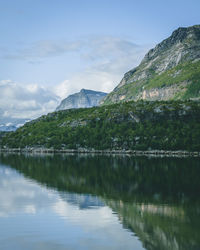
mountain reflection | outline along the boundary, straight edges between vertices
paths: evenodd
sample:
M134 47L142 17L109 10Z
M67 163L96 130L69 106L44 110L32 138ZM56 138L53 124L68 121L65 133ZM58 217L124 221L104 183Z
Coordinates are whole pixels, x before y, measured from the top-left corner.
M129 229L137 235L146 249L182 249L200 249L200 199L199 195L200 187L199 179L200 173L199 159L183 159L160 159L156 159L125 157L93 156L79 155L74 156L66 155L42 156L10 155L3 154L0 159L0 163L15 169L26 177L48 187L59 191L62 199L78 206L83 209L95 206L99 206L108 205L118 216L124 227Z

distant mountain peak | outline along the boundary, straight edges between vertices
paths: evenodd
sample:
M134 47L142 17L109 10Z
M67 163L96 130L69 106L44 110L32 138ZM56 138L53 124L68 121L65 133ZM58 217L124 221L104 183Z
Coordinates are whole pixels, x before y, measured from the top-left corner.
M87 91L87 90L83 88L79 91L82 93Z
M100 101L108 94L106 93L92 90L84 89L84 88L80 90L80 92L70 95L68 97L61 101L61 103L56 109L56 111L61 110L69 109L74 108L87 108L95 106L98 106Z

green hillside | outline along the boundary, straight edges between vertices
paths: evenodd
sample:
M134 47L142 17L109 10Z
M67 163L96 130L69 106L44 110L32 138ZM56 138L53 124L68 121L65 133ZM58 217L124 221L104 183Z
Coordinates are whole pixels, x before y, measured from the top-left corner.
M200 151L200 102L191 101L155 102L139 101L141 102L131 102L115 104L107 106L97 107L86 109L74 109L54 112L26 124L14 132L8 134L2 138L1 146L10 148L41 147L59 149L78 149L82 148L89 149L126 149L146 150L151 149L174 150L185 150Z

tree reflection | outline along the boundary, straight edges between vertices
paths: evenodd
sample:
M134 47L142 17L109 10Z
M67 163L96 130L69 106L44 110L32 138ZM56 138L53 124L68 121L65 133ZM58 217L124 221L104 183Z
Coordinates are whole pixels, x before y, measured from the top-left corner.
M36 156L3 154L0 159L1 163L17 170L26 177L33 179L39 183L62 192L71 192L97 195L110 207L115 211L125 227L133 231L140 239L146 249L200 249L200 196L199 198L200 184L199 180L200 172L199 159L189 158L182 159L176 158L152 158L154 159L143 158L111 156L63 155Z

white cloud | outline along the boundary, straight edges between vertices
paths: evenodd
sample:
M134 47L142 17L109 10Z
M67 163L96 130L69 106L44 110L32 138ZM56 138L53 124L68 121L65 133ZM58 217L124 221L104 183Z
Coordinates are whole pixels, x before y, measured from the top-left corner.
M108 37L99 37L88 39L85 43L85 50L82 50L80 54L82 60L86 65L82 71L78 72L72 77L66 80L59 84L54 88L54 92L62 98L66 97L70 94L80 91L83 88L97 90L105 92L110 92L115 88L122 78L124 73L138 65L150 47L151 46L139 46L132 42L120 38L112 37L106 36Z
M64 80L64 81L56 85L53 89L54 93L62 99L66 98L69 93L72 92L73 92L72 85L71 87L68 80Z
M5 121L10 118L15 119L32 119L37 117L43 114L54 111L60 100L57 96L46 89L42 87L37 84L22 85L22 84L6 80L2 80L4 81L0 81L0 109L3 110L0 121L4 120Z
M106 72L96 71L98 70L93 69L89 69L85 71L78 73L73 77L68 80L65 80L59 84L56 85L52 90L54 93L62 99L66 98L68 95L73 94L80 91L83 88L88 89L105 92L110 92L116 84L117 82L118 84L119 76L117 75L112 75Z
M68 202L64 201L60 199L53 205L53 210L63 218L64 218L68 220L72 220L75 218L81 224L87 225L87 227L91 227L96 228L98 224L98 227L106 227L106 224L110 224L110 220L111 218L116 222L118 221L117 217L114 217L111 209L106 206L99 207L95 207L92 209L82 209L82 210L76 205L71 204Z
M94 69L88 69L87 71L81 72L77 74L73 77L68 80L66 80L57 85L53 88L54 93L62 99L66 98L69 95L78 92L83 88L88 89L99 91L107 92L107 93L111 91L118 81L119 77L118 75L112 75L106 72L100 71L98 71Z
M41 60L50 60L49 58L72 52L79 58L79 62L82 66L78 70L74 70L74 75L51 87L51 93L48 87L44 88L38 84L22 84L8 80L4 80L0 81L0 113L4 112L4 117L10 117L20 119L31 119L55 110L61 99L65 99L68 95L79 91L83 88L106 92L110 92L115 88L122 78L124 73L137 66L150 46L138 46L133 41L119 37L105 36L94 37L85 38L75 41L40 41L27 48L19 50L12 54L12 53L3 56L9 59L21 59L28 62L32 60L36 62ZM71 61L66 60L66 68ZM65 61L63 57L61 62ZM55 67L55 75L56 73L56 65ZM75 63L73 67L76 67Z
M48 192L52 192L48 190L42 190L40 186L32 181L28 181L16 172L11 169L1 166L0 171L0 198L2 206L0 206L0 217L8 217L14 214L22 212L26 214L34 214L38 210L44 209L45 204L52 202L53 205L57 200L56 196L48 197Z
M70 52L78 51L82 46L82 42L80 41L71 41L73 42L65 41L57 41L44 40L36 42L32 45L18 50L12 53L13 52L6 52L3 56L4 59L13 60L34 60L41 59L49 57L53 57L61 55L65 53Z

